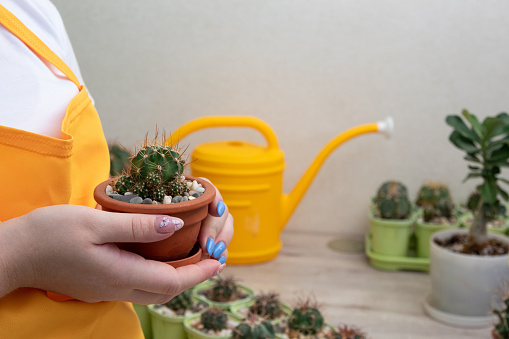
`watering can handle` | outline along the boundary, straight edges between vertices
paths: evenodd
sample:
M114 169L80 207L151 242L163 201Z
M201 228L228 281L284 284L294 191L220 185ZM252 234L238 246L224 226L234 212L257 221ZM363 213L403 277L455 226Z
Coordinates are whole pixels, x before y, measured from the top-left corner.
M207 116L209 117L204 117L193 120L183 125L172 133L166 140L166 144L173 145L174 143L172 139L180 140L191 133L202 129L214 127L250 127L255 129L263 135L267 142L267 147L270 149L278 149L278 140L272 128L265 122L257 118L249 116Z

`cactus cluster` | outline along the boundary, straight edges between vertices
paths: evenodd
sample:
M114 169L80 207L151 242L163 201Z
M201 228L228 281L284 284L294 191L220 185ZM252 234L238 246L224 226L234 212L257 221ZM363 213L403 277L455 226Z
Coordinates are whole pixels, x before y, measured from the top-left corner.
M423 220L428 223L435 222L444 218L449 221L454 218L454 214L455 206L450 195L448 187L444 184L440 183L428 183L428 184L421 186L417 196L416 205L422 208L423 212Z
M275 338L275 333L273 325L269 321L261 319L250 313L233 331L233 339L260 339Z
M240 292L235 280L233 277L228 277L224 278L221 276L219 276L214 279L214 284L210 290L207 297L211 300L218 302L227 302L238 299Z
M186 161L182 157L182 153L170 146L165 146L164 143L157 143L157 134L155 139L151 141L145 140L145 142L129 159L129 166L118 179L114 182L114 189L120 194L125 194L127 191L133 193L144 199L149 198L155 201L161 202L165 196L173 196L182 195L189 190L185 181L182 175Z
M505 206L501 204L499 200L498 200L491 204L484 203L483 210L487 221L491 221L505 215L507 211ZM476 190L470 194L468 198L466 207L474 214L479 207L479 203L481 200L481 193L477 190Z
M228 317L226 313L220 308L216 307L208 308L208 309L201 313L200 319L204 329L217 332L227 328L228 322Z
M350 327L346 325L342 326L340 326L333 330L327 335L327 339L364 339L367 337L366 336L363 332L358 329L354 327Z
M505 296L504 302L505 308L501 310L494 310L493 312L498 318L498 322L496 323L492 332L494 338L500 338L509 339L509 312L508 314L509 306L509 296Z
M411 203L408 197L408 192L406 186L399 182L395 181L389 181L382 184L378 190L374 201L376 209L376 216L385 219L408 219L412 212L412 208Z
M296 332L303 335L315 335L318 333L320 333L324 325L324 321L323 317L317 307L313 305L311 305L309 301L305 301L300 303L293 311L289 318L288 323L289 328L290 332Z
M276 293L262 293L254 297L255 303L250 307L250 311L254 314L264 317L268 319L273 320L281 316L283 312L281 308L281 304L279 299L279 295Z
M176 296L164 305L174 311L177 315L184 315L186 310L190 310L192 309L194 304L192 298L192 294L191 289L188 289Z

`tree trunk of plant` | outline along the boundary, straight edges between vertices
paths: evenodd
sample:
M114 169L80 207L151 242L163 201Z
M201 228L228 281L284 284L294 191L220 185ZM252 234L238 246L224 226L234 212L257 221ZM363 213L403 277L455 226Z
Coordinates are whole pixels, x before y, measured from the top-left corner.
M470 253L475 251L481 249L487 240L487 230L485 213L484 208L484 203L482 199L480 199L478 206L474 214L474 217L469 233L468 245L464 252Z

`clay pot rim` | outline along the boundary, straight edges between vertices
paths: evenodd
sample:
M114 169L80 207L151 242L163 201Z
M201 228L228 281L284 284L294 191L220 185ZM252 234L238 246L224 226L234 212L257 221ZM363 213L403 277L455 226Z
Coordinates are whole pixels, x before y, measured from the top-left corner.
M183 212L207 205L213 201L216 195L216 191L213 185L206 180L185 175L186 180L195 180L205 188L205 192L199 197L195 199L177 203L153 205L143 204L135 204L119 201L109 197L106 193L106 188L115 178L111 178L99 184L94 190L94 198L98 204L114 211L129 213L152 214L170 214Z
M200 244L197 242L193 247L193 248L188 256L184 258L170 261L166 261L165 263L172 266L172 267L176 268L189 265L198 263L201 259L202 255L202 250Z

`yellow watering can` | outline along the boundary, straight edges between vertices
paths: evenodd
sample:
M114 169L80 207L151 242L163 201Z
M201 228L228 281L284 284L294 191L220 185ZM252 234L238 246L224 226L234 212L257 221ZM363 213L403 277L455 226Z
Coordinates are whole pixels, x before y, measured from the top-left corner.
M192 154L193 161L190 166L193 176L209 178L219 190L235 221L235 234L228 248L228 264L253 264L267 261L276 257L282 245L279 235L325 160L334 149L351 138L368 133L381 132L390 137L393 127L393 121L391 117L377 123L361 125L348 130L332 139L319 153L290 194L282 194L283 171L285 167L284 154L279 148L276 135L268 124L257 118L246 116L211 116L196 119L185 124L173 132L166 142L172 144L193 132L210 127L250 127L260 132L267 141L267 146L257 145L242 141L224 141L205 143L196 147Z

